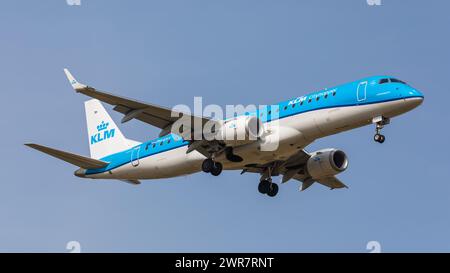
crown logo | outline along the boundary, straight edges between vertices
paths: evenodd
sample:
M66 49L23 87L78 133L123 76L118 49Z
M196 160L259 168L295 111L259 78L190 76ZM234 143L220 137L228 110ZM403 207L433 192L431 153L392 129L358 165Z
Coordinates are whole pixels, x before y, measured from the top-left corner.
M109 125L108 121L106 124L103 120L101 123L101 125L100 123L97 127L97 129L99 132L103 130L106 130Z

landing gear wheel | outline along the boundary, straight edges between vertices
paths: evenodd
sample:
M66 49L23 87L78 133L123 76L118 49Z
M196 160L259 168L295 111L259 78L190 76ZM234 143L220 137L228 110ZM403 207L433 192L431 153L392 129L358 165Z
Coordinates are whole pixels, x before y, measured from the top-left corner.
M205 159L202 164L202 171L206 173L207 173L211 172L214 167L214 161L212 159L208 158L209 159Z
M264 180L260 182L258 186L258 191L262 194L266 194L268 193L270 189L270 184L272 183L268 182L270 181Z
M385 140L385 136L381 134L375 134L374 139L375 141L379 143L383 143Z
M218 162L214 162L213 165L212 169L210 171L213 176L217 176L220 175L223 169L223 165L222 164Z
M375 134L374 136L374 140L375 142L379 142L379 141L381 138L381 134Z
M271 197L275 197L277 195L279 188L277 184L273 183L272 182L269 188L269 192L268 190L267 195Z

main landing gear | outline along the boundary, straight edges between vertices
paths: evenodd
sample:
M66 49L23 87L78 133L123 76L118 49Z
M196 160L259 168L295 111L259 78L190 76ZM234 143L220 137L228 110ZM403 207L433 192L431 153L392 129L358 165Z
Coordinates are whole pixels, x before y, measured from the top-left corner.
M382 116L378 116L380 117L373 118L373 123L377 124L376 125L376 133L374 136L374 141L378 142L379 143L384 143L385 139L385 136L381 134L381 129L386 125L390 123L390 119Z
M217 176L220 175L223 169L223 165L219 162L215 162L213 159L209 158L208 158L204 160L202 164L202 168L203 172L207 173L211 173L213 176Z
M279 188L277 184L272 182L271 179L265 179L261 181L258 186L258 191L262 194L266 194L271 197L275 197L277 195Z
M266 194L271 197L275 197L277 195L279 188L277 184L272 182L272 171L274 167L275 166L269 166L264 172L261 177L260 182L258 186L258 191L262 194Z

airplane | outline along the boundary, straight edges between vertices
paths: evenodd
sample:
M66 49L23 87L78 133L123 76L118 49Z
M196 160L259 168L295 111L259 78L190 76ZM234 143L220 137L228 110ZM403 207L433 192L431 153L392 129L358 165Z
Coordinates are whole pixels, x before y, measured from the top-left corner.
M220 120L175 111L168 108L122 97L79 83L68 70L63 69L74 91L92 98L85 102L85 109L89 141L90 157L83 156L32 143L24 144L30 147L79 167L73 174L78 177L96 179L117 179L134 185L141 184L140 180L168 178L188 175L202 171L217 177L224 170L240 170L241 174L248 173L260 174L258 192L271 197L277 196L279 185L271 180L275 176L282 176L282 183L294 180L300 181L299 191L304 191L315 183L321 184L331 189L348 188L337 176L348 168L349 161L344 151L333 148L324 149L308 153L304 148L317 139L371 124L375 125L374 141L382 144L386 138L381 133L382 128L388 124L392 118L414 109L423 102L424 96L421 92L404 82L392 76L374 76L315 92L279 103L273 107ZM122 123L135 119L161 129L159 137L142 143L126 138L106 111L101 102L114 106L113 110L123 114ZM193 126L186 126L177 131L172 128L182 117L201 126L211 122L215 128L211 132L216 135L228 135L231 131L232 138L208 138L201 134L194 138L185 137L194 132ZM270 139L276 139L278 148L265 150L263 146Z

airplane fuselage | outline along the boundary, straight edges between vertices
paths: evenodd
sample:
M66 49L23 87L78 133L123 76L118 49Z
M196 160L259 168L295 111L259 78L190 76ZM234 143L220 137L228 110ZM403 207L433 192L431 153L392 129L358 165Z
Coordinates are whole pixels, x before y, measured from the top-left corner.
M222 163L225 170L233 170L242 169L249 164L262 164L278 160L285 160L317 139L334 134L373 123L374 118L378 117L391 118L410 111L422 103L424 97L420 92L408 85L398 80L384 82L383 79L394 79L387 76L377 76L368 78L320 91L279 103L276 110L258 111L247 115L256 115L263 123L266 130L277 136L277 149L270 151L261 151L261 140L235 147L233 152L244 159L240 162L232 162L226 159L223 154L216 157L215 161ZM206 157L197 151L187 152L189 142L174 134L170 134L165 136L145 142L127 150L100 159L109 163L106 167L98 169L79 169L75 174L79 177L109 179L153 179L173 177L186 175L201 171L202 163Z

